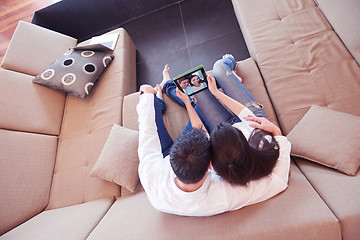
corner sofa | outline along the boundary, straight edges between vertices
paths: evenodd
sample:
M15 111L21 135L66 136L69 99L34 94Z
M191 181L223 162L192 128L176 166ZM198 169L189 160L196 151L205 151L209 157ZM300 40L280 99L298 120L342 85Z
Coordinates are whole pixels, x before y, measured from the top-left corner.
M122 29L114 30L120 32L120 37L114 52L115 58L89 95L84 100L33 84L30 80L70 47L77 45L75 39L21 21L14 35L0 69L0 84L6 87L0 98L1 193L0 222L0 239L261 239L358 239L360 235L360 203L360 172L352 177L338 171L295 156L291 164L292 174L286 191L264 202L246 207L239 210L210 217L183 217L163 213L153 209L140 187L134 194L113 183L88 176L106 141L112 125L117 124L129 129L138 130L135 108L139 98L135 88L135 48L126 32ZM344 45L354 41L340 40L336 26L341 28L342 24L328 23L336 17L326 15L338 8L335 1L294 0L290 1L270 0L232 0L234 9L252 58L238 62L237 73L244 79L244 84L256 99L263 104L267 118L281 127L284 134L290 133L312 105L326 106L331 109L360 116L360 108L356 103L360 101L360 69L357 61L359 52L349 52L360 47ZM185 110L165 97L168 108L164 115L165 123L172 137L177 138L188 120ZM357 4L350 1L347 9L351 13Z

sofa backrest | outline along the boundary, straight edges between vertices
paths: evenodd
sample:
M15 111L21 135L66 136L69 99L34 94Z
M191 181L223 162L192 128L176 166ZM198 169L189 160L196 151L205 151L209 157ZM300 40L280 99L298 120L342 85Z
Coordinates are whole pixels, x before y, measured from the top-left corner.
M260 69L283 132L287 135L312 105L326 106L334 110L360 115L360 106L354 106L354 102L360 102L360 70L359 66L342 42L313 0L296 0L292 1L272 0L232 0L236 14L248 44L249 51L258 64Z
M348 0L344 1L332 0L316 0L317 3L320 9L343 42L349 51L353 56L360 66L360 33L358 24L360 21L360 2L357 0Z
M67 95L57 153L53 179L51 188L49 205L46 209L52 209L86 202L104 197L120 197L120 187L113 183L97 178L88 176L97 160L112 128L113 124L117 124L121 125L122 115L123 96L135 91L136 83L136 49L129 36L124 29L118 29L112 32L119 32L119 37L115 50L112 52L114 59L103 75L97 81L90 94L83 100L71 95Z
M0 82L2 91L0 95L0 177L1 188L0 197L1 201L0 214L0 235L32 217L43 210L48 204L58 142L58 137L60 133L65 103L66 94L41 86L32 82L33 78L61 55L69 48L76 45L76 39L50 31L26 22L19 22L8 48L0 69Z

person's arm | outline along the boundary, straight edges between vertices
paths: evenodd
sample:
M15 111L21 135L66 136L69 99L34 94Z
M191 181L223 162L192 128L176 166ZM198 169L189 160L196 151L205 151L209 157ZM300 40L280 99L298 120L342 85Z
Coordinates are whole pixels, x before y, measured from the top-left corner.
M163 158L161 150L161 146L157 131L155 120L154 94L154 90L151 86L147 87L142 86L140 89L141 94L140 97L139 102L136 108L138 114L139 130L139 148L138 146L139 165L138 169L139 177L144 188L149 194L151 189L150 181L154 181L154 175L158 174L152 170L158 164L162 162Z
M176 94L184 103L188 114L189 116L192 127L195 127L203 130L207 132L207 131L203 123L200 118L191 104L189 97L182 91L178 89L177 88Z
M251 123L249 123L249 126L254 128L258 128L270 133L275 137L276 136L282 136L281 129L267 119L263 117L259 117L253 116L248 115L243 118L247 121L251 121Z
M214 77L210 75L208 75L207 78L208 82L208 86L211 93L222 103L231 110L234 114L239 115L241 111L245 108L246 108L244 105L233 99L220 91L219 90L216 85L216 81Z

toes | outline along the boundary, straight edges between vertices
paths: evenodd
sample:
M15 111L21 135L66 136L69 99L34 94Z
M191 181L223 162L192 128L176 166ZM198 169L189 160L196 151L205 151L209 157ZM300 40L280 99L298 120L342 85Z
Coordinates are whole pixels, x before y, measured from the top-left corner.
M234 58L232 54L226 54L222 56L223 59L229 57L230 57Z

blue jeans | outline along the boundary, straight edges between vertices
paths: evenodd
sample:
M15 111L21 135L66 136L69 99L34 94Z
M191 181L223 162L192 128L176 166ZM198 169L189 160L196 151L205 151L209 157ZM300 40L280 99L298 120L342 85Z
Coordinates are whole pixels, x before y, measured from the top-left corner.
M213 69L213 73L219 87L221 87L224 93L228 96L241 103L245 106L249 108L256 116L261 117L266 117L260 103L257 103L248 91L235 75L234 75L232 71L236 65L235 59L231 57L227 57L227 58L219 60L214 64ZM222 122L227 122L232 124L241 120L233 113L229 111L211 94L209 90L204 91L196 94L195 96L197 100L197 105L200 111L203 115L203 118L210 130L210 131L218 126Z
M231 57L227 57L227 58L219 60L214 64L213 69L214 76L217 81L218 85L222 88L225 94L230 97L239 102L248 108L253 112L255 116L261 117L265 117L265 115L261 105L256 101L245 87L233 73L232 71L236 65L235 59Z

